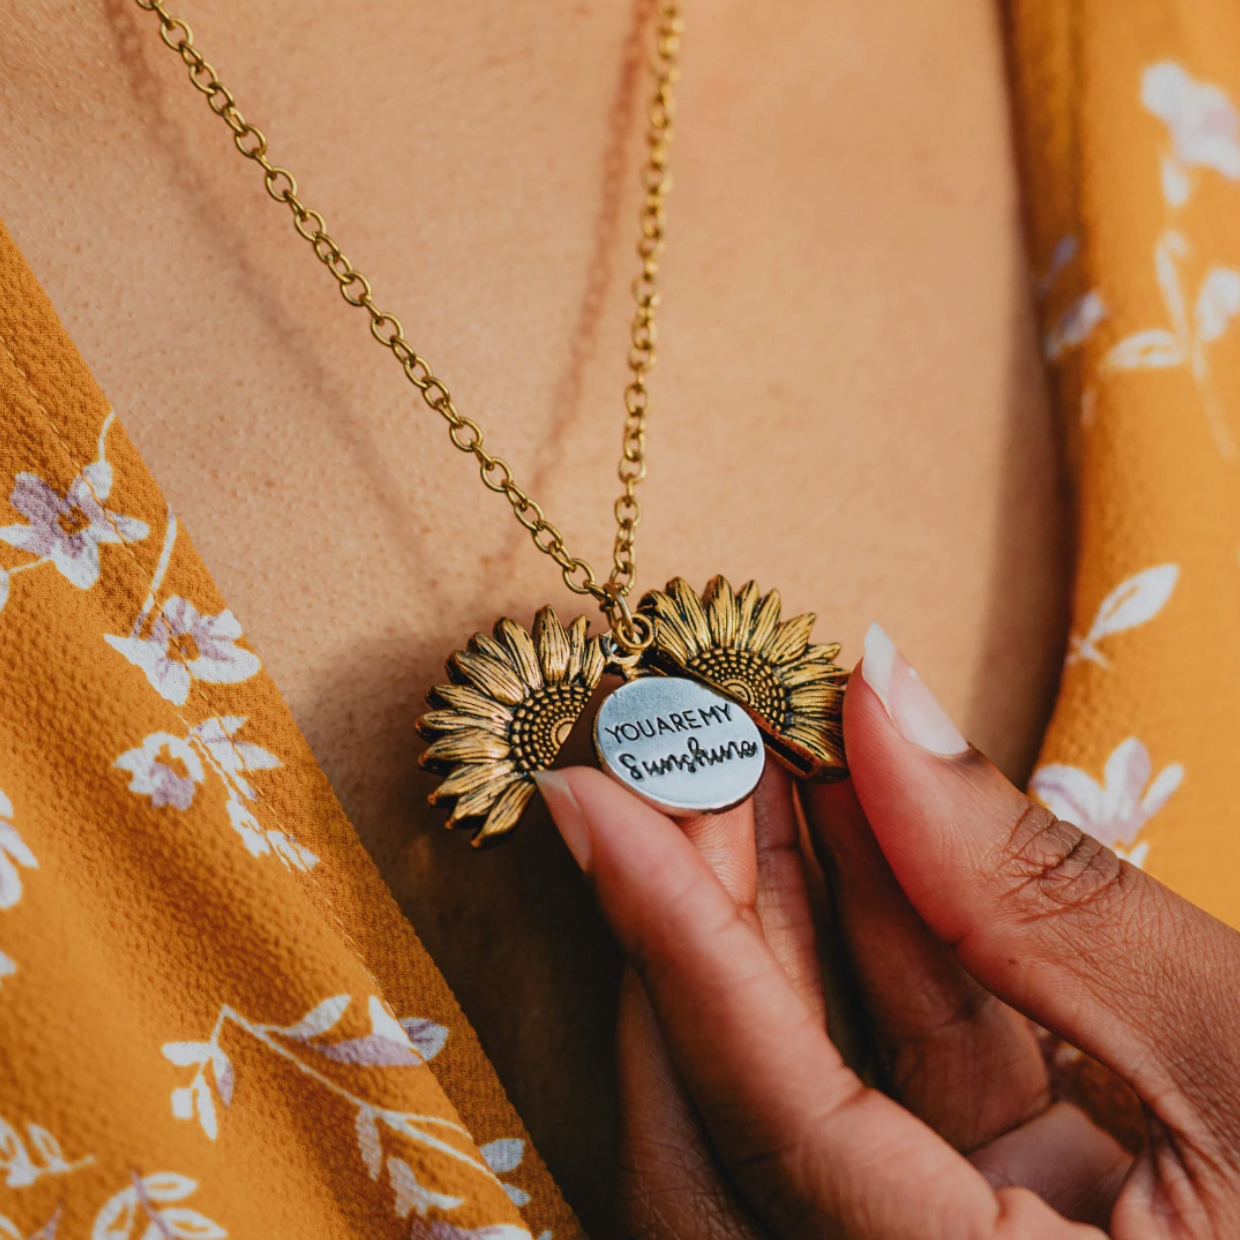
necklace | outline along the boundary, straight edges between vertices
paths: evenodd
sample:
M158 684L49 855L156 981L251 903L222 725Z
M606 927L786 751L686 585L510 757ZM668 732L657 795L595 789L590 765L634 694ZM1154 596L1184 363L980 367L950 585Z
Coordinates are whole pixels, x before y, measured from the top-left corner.
M658 0L653 71L656 86L648 108L643 190L629 355L612 569L603 582L584 558L570 554L559 530L516 481L506 460L485 450L482 427L457 411L448 387L408 342L399 318L376 305L369 280L349 262L319 212L304 206L293 173L268 159L266 135L243 117L232 94L196 46L189 25L168 13L163 0L134 0L138 7L158 16L160 38L186 65L191 83L232 132L238 152L261 167L268 196L290 208L294 227L334 278L346 303L367 312L372 337L392 353L426 405L446 421L452 446L474 457L483 485L506 498L537 549L555 562L569 591L596 599L609 624L608 632L590 637L584 614L565 627L549 605L539 609L531 632L505 616L447 660L450 683L432 687L418 729L430 742L420 763L443 778L429 800L451 806L447 826L476 826L475 847L507 839L535 790L533 773L550 766L606 674L624 679L604 700L594 721L593 740L602 769L643 798L676 817L719 811L745 800L757 786L768 750L801 779L830 780L846 776L840 713L847 673L835 663L839 645L810 644L812 613L782 621L779 592L761 593L752 580L738 591L717 575L700 595L681 577L643 595L635 612L628 601L636 580L635 536L642 514L636 488L646 475L647 378L656 360L655 312L660 300L659 259L664 247L665 201L671 185L668 165L682 26L677 0Z

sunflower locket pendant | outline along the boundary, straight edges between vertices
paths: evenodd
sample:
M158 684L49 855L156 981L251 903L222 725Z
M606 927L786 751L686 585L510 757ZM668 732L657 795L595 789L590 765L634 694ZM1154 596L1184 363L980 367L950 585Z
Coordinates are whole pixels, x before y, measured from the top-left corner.
M740 705L685 677L651 675L629 681L607 697L596 715L593 732L594 746L602 768L616 780L665 813L677 817L719 812L742 802L756 789L766 762L761 733Z
M663 812L680 817L722 811L746 799L758 785L768 750L800 778L823 782L847 776L840 717L847 673L834 662L840 647L809 643L813 614L781 622L778 591L763 596L751 581L737 593L723 577L715 577L700 597L681 577L643 597L633 620L642 640L628 647L613 635L590 637L584 615L565 628L549 606L538 611L532 634L508 618L497 621L492 636L477 634L447 661L450 682L427 693L433 709L418 720L419 731L431 741L420 763L445 778L430 796L431 804L451 803L447 826L476 826L475 847L506 839L535 791L533 772L550 767L606 671L624 676L626 682L605 698L594 721L594 745L603 770Z

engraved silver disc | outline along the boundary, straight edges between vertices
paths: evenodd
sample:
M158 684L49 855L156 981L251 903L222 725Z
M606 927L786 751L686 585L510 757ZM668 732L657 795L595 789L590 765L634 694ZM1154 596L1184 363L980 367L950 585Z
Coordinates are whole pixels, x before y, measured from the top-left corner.
M765 752L760 731L740 706L692 680L678 677L646 676L625 683L605 699L594 720L594 745L603 769L631 791L670 816L683 817L721 811L740 803L754 791L764 770Z

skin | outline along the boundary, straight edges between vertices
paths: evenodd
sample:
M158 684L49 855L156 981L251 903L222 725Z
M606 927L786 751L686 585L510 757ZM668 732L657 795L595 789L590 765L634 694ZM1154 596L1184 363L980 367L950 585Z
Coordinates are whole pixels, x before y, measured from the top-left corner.
M541 808L533 807L514 846L479 857L427 807L412 723L447 654L503 613L526 623L546 600L567 620L582 609L426 411L309 254L157 38L154 21L125 0L38 1L10 6L0 47L0 211L274 677L376 862L462 1002L541 1149L589 1227L608 1226L616 1123L612 1033L622 962ZM875 613L895 627L967 730L1015 780L1028 774L1054 694L1066 620L1065 498L1030 306L997 16L984 0L910 5L892 0L732 0L688 12L665 281L638 554L642 589L680 572L700 587L714 572L782 589L786 614L817 610L816 638L855 644ZM610 553L634 239L648 4L567 0L390 6L372 0L188 0L180 7L212 62L388 307L566 535L570 549L603 568Z
M809 838L820 859L847 879L838 910L874 1043L883 1051L882 1089L868 1086L844 1063L826 1021L806 875L787 778L771 770L754 802L683 830L597 771L576 769L539 779L557 822L588 877L631 966L620 1015L623 1197L629 1233L647 1240L819 1240L1224 1240L1240 1225L1240 1075L1233 1034L1240 1009L1240 935L1029 800L974 748L946 758L904 739L860 669L846 695L845 727L852 781L804 791ZM1143 1100L1149 1141L1135 1159L1071 1105L1051 1103L1043 1061L1026 1016L1108 1064Z

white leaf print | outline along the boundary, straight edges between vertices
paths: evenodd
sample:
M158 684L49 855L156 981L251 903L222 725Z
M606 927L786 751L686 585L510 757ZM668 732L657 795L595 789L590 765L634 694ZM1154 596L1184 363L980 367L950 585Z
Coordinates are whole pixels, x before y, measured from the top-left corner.
M515 1206L520 1207L527 1205L530 1201L531 1197L529 1193L511 1184L502 1184L503 1189Z
M1107 361L1113 367L1124 369L1173 367L1181 364L1188 358L1185 349L1171 332L1163 329L1149 329L1135 334L1119 342L1108 354Z
M1195 309L1197 339L1202 342L1212 342L1222 336L1231 320L1240 310L1240 272L1224 267L1214 267L1205 276L1199 291Z
M1054 361L1069 349L1083 343L1106 314L1106 307L1097 291L1090 291L1073 302L1063 313L1048 334L1044 344L1045 357Z
M445 1045L450 1031L445 1027L427 1019L410 1017L402 1018L399 1022L408 1037L424 1060L429 1061L439 1054Z
M211 1060L217 1088L221 1099L225 1106L230 1106L235 1082L234 1072L230 1060L218 1046L213 1046L211 1050Z
M230 786L226 810L233 828L241 837L248 851L255 856L261 856L271 852L272 845L257 819Z
M321 1002L297 1023L292 1026L278 1030L284 1035L299 1040L307 1040L328 1031L338 1023L352 999L349 994L339 994Z
M37 869L38 863L34 855L12 824L0 817L0 910L12 908L22 896L23 884L18 868Z
M67 1169L69 1165L65 1159L59 1142L48 1130L38 1125L28 1123L25 1128L31 1144L39 1154L46 1170L57 1171Z
M183 1087L173 1090L171 1097L171 1104L174 1117L184 1120L192 1118L194 1113L194 1104L192 1092L190 1087Z
M23 1240L21 1233L13 1222L5 1216L0 1215L0 1237L4 1237L7 1240Z
M166 1240L170 1237L176 1237L180 1240L220 1240L228 1234L221 1226L192 1209L181 1207L172 1207L158 1212L156 1221L152 1223L147 1235L152 1240Z
M0 568L0 611L3 610L8 600L10 589L10 574L5 570Z
M414 1219L409 1234L409 1240L530 1240L530 1234L528 1230L512 1224L496 1224L473 1229L462 1228L443 1220L427 1222Z
M211 1053L211 1047L209 1043L199 1042L172 1042L163 1045L162 1050L163 1055L172 1063L179 1066L197 1066L205 1063Z
M358 1108L355 1124L359 1151L372 1180L376 1180L382 1171L383 1161L382 1147L374 1112L370 1107L364 1106Z
M173 1202L182 1200L193 1193L197 1187L197 1182L186 1176L170 1172L160 1172L142 1178L141 1182L144 1194L153 1202Z
M129 1187L116 1194L106 1202L97 1215L92 1228L91 1235L92 1240L130 1240L135 1220L138 1201L137 1190L133 1187Z
M1136 627L1153 619L1168 602L1178 580L1179 568L1177 564L1164 564L1143 571L1124 581L1104 598L1084 639L1072 638L1069 662L1088 660L1107 666L1106 660L1096 648L1098 642L1108 636Z
M206 1134L211 1140L215 1140L218 1134L218 1124L213 1095L205 1080L199 1077L190 1085L200 1124Z
M494 1173L503 1174L516 1169L524 1159L525 1143L522 1139L509 1138L496 1140L483 1145L480 1150L484 1160Z
M423 1186L418 1180L411 1167L401 1159L389 1157L387 1161L388 1173L395 1195L395 1211L400 1218L405 1219L414 1211L420 1217L425 1217L430 1208L449 1210L458 1208L465 1199L437 1192Z
M1128 851L1117 845L1113 850L1117 857L1128 862L1136 868L1143 869L1149 850L1149 842L1141 842Z
M320 857L288 837L281 830L273 829L266 832L266 837L275 853L288 868L301 871L308 871L318 864Z
M1066 764L1051 764L1038 769L1030 780L1030 789L1056 816L1073 823L1108 847L1130 844L1151 817L1159 811L1182 782L1184 771L1180 764L1167 765L1150 784L1152 765L1147 748L1134 736L1120 744L1108 758L1101 784L1084 771Z
M16 963L10 958L0 951L0 978L13 975L16 971Z
M1160 162L1161 183L1166 201L1170 206L1177 208L1184 205L1191 195L1191 182L1186 169L1176 158L1164 156Z

